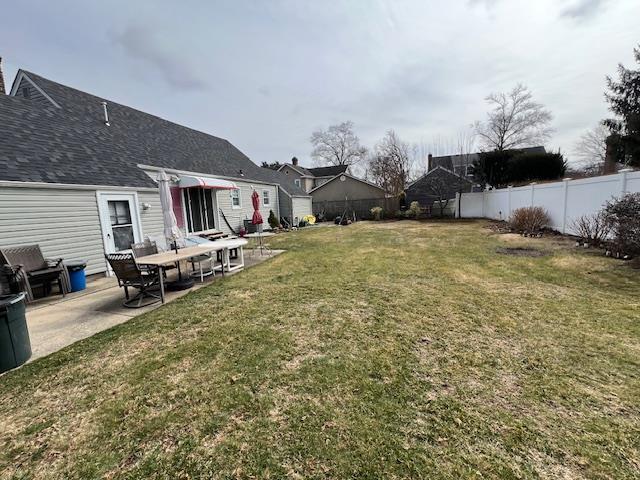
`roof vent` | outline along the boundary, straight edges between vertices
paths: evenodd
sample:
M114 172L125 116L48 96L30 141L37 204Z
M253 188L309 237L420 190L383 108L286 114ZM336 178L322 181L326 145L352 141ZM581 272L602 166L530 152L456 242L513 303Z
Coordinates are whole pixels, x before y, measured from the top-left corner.
M106 126L110 126L108 114L107 103L108 102L104 101L102 103L104 114L104 122Z

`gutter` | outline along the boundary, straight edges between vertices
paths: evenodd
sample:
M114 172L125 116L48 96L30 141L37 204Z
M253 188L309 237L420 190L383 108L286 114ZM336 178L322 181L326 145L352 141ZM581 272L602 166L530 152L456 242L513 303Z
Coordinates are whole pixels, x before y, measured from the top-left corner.
M55 189L78 190L88 190L92 191L99 190L107 190L149 192L158 192L158 187L136 187L126 186L104 185L65 184L60 183L12 181L0 180L0 187L27 188L46 188Z

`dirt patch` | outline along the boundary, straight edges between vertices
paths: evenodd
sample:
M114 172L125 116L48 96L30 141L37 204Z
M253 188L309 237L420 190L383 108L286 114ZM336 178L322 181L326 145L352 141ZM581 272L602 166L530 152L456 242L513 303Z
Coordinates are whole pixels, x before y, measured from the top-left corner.
M548 255L548 253L544 251L533 248L527 247L500 247L496 249L496 252L500 254L517 256L530 257L540 257Z

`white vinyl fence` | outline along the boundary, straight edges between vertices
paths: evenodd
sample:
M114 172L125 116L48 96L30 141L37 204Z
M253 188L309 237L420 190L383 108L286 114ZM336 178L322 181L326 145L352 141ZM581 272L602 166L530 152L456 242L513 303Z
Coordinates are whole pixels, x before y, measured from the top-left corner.
M456 216L460 218L489 218L499 220L507 220L513 210L523 207L538 206L547 210L551 219L550 227L563 233L574 233L571 228L573 221L583 215L596 213L602 208L605 202L626 193L640 192L640 171L625 169L616 174L575 180L567 179L559 182L538 184L479 192L459 194L456 200Z

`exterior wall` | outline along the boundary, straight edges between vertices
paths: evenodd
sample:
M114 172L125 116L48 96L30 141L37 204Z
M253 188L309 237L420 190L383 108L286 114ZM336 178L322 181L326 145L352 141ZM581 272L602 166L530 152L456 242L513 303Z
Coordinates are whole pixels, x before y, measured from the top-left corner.
M354 200L380 198L385 198L385 193L379 188L361 181L345 176L345 180L341 181L340 177L330 182L311 193L314 203L326 201L344 201L346 197L350 200Z
M312 214L312 197L292 197L293 212L291 218L294 223L294 225L297 224L296 219L297 218L299 222L304 216Z
M265 228L269 228L267 221L270 211L273 210L276 216L279 217L278 192L278 187L274 185L269 185L254 183L248 183L235 181L240 189L241 204L241 208L233 208L231 198L230 191L226 190L221 190L216 192L216 196L218 208L222 210L228 221L236 232L243 226L244 219L251 219L253 214L253 208L251 200L251 196L254 186L260 195L260 212L263 216ZM228 234L232 233L221 215L219 215L219 222L218 229ZM262 201L262 191L268 189L271 203L270 206L263 206Z
M640 171L624 171L617 174L583 179L531 185L522 187L502 189L473 193L464 193L459 200L460 207L458 213L462 218L482 217L500 220L508 219L512 211L520 207L539 206L545 208L551 217L551 228L566 233L575 233L572 229L572 222L581 216L598 212L608 200L626 193L640 192Z
M104 247L96 194L96 190L86 189L36 187L10 187L0 186L0 247L35 244L39 244L45 257L62 258L66 260L84 260L88 261L86 273L91 274L105 272ZM138 192L139 203L149 203L152 207L145 212L138 204L143 235L162 233L163 225L159 196L156 192Z
M95 190L83 190L40 188L8 187L0 186L0 246L10 246L39 244L46 257L58 258L62 257L68 260L88 260L87 270L89 274L105 271L104 249Z
M305 177L306 178L302 178L301 187L305 190L303 191L308 192L315 187L315 181L313 178Z
M292 216L292 197L287 194L282 188L278 188L278 192L280 214L280 218L285 217L291 220Z
M159 193L155 192L139 192L138 195L140 218L143 237L147 235L164 235L164 223ZM150 209L144 210L141 205L146 203L150 205Z

